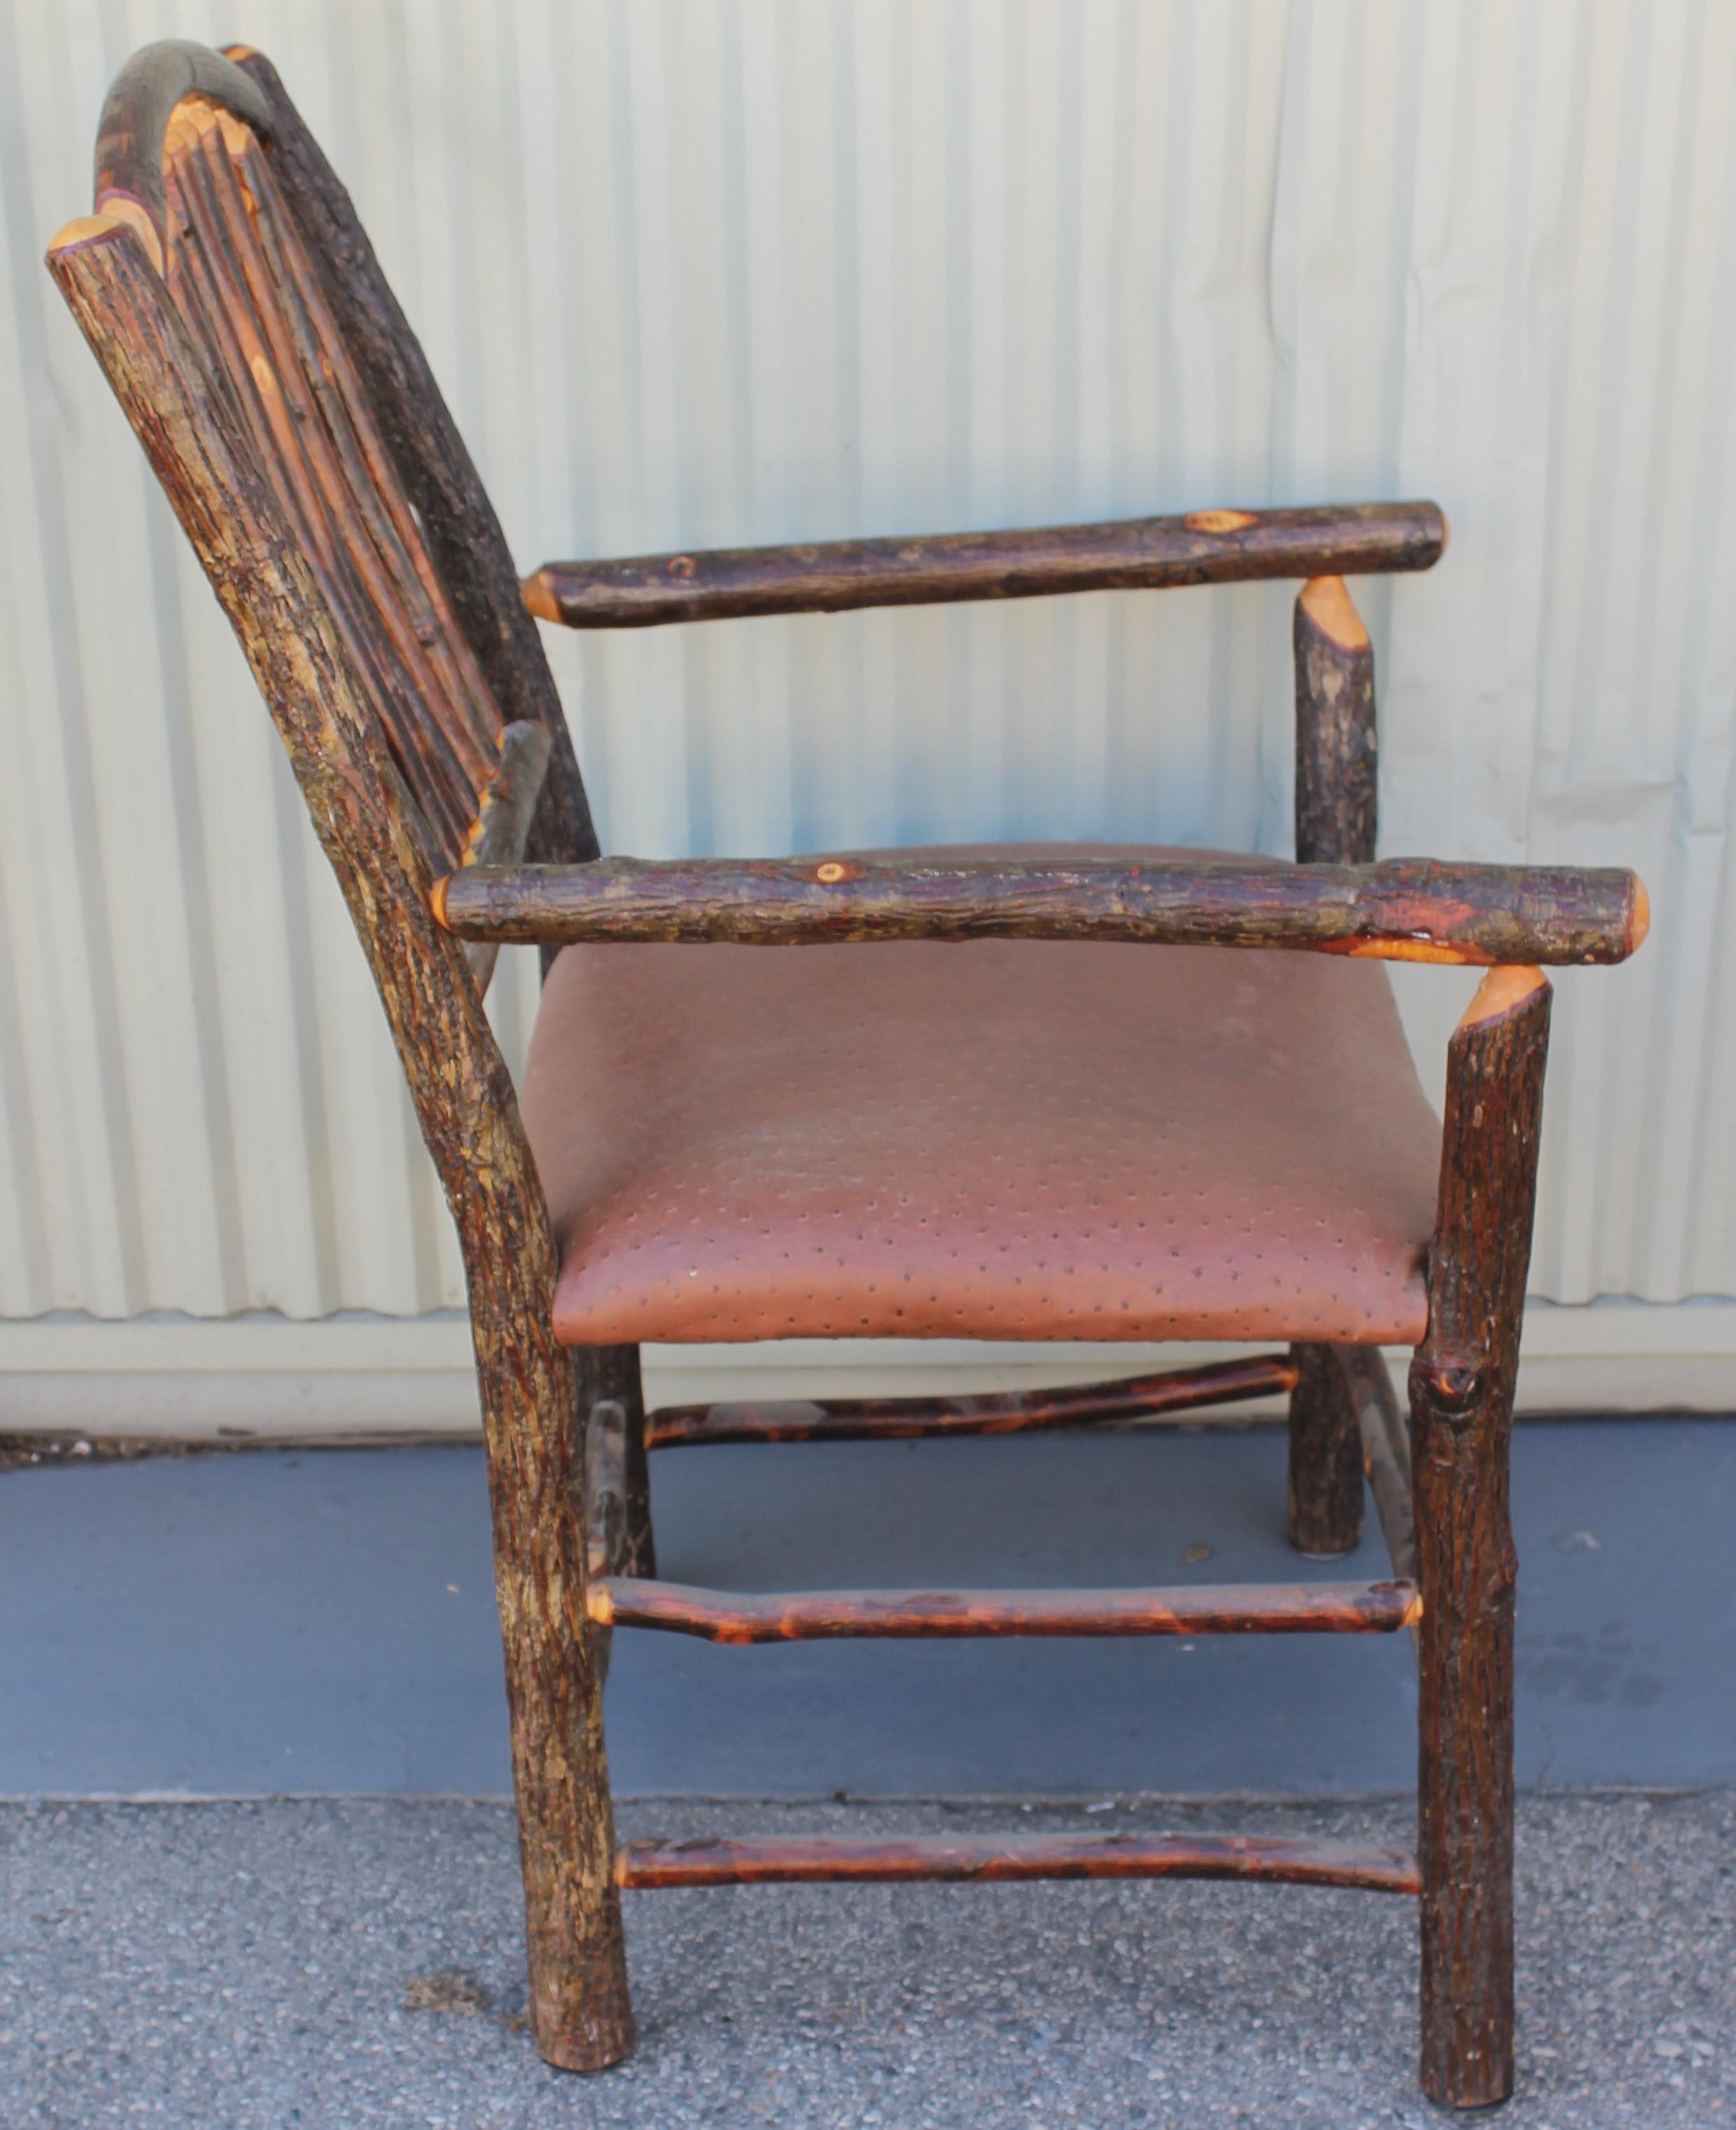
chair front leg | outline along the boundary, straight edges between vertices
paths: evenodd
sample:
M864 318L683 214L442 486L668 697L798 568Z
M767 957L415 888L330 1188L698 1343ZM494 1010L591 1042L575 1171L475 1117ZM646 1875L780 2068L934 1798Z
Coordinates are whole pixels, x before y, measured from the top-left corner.
M1514 2082L1514 1631L1516 1563L1509 1521L1509 1442L1522 1315L1529 1257L1551 992L1538 970L1499 969L1487 977L1450 1044L1440 1192L1429 1268L1430 1325L1410 1368L1415 1515L1423 1608L1419 1649L1419 1860L1421 1870L1421 2082L1430 2099L1449 2107L1485 2106L1509 2098Z

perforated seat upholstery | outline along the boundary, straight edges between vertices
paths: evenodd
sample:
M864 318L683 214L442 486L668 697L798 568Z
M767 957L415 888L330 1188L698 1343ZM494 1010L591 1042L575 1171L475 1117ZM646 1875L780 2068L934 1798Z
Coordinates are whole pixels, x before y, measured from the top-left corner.
M1091 943L1001 941L774 948L608 945L568 948L550 972L525 1072L522 1110L562 1249L556 1330L567 1344L893 1335L1044 1340L1302 1339L1417 1343L1427 1326L1423 1264L1437 1182L1440 1128L1420 1089L1382 967L1322 955Z

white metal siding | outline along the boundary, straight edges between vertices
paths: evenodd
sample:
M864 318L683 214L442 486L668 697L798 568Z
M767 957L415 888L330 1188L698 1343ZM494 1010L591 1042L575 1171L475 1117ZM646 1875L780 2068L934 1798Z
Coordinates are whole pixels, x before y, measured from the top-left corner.
M1434 573L1370 589L1383 709L1383 849L1469 857L1633 862L1652 888L1653 940L1631 968L1561 977L1534 1287L1556 1300L1736 1293L1736 989L1730 843L1736 638L1736 9L1708 0L1165 4L1151 0L492 0L224 6L0 0L0 1312L425 1311L461 1298L459 1266L363 965L246 673L40 261L53 227L88 206L88 146L106 81L131 46L159 35L246 36L269 51L346 179L472 445L524 566L550 556L1049 521L1233 504L1433 495L1451 516L1452 549ZM1288 589L1244 588L550 639L608 848L655 855L1016 834L1141 837L1284 851L1289 832ZM1464 977L1404 972L1404 1002L1432 1091ZM500 1019L516 1045L534 1000L524 956L501 979Z

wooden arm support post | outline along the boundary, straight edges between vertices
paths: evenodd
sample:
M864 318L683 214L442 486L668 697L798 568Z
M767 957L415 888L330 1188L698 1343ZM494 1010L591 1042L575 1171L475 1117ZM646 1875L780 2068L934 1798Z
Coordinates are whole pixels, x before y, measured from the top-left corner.
M1260 579L1318 577L1327 572L1406 571L1429 568L1444 551L1448 531L1442 511L1429 501L1267 510L1209 509L1175 516L1026 530L854 541L545 565L524 582L524 604L538 618L579 628L629 628L731 618L1014 598L1107 590L1160 589Z
M1370 867L1375 861L1377 824L1377 737L1373 655L1369 637L1341 575L1311 579L1296 600L1293 628L1294 664L1294 820L1296 857L1303 864ZM1291 1545L1313 1558L1333 1558L1353 1550L1361 1538L1364 1478L1356 1419L1341 1370L1330 1347L1299 1343L1291 1349L1298 1375L1289 1409L1287 1525Z
M1294 806L1296 856L1299 863L1372 866L1376 850L1378 750L1373 657L1370 639L1341 576L1312 580L1297 598L1294 621L1296 713Z

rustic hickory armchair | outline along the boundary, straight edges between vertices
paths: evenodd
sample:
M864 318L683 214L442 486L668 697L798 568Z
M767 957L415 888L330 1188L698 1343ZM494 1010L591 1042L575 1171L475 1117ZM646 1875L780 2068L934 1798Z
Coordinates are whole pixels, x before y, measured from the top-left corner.
M533 2035L551 2062L600 2070L631 2047L620 1889L787 1879L1236 1876L1421 1894L1423 2085L1442 2103L1497 2101L1512 2080L1512 1551L1506 1467L1551 996L1540 963L1619 962L1644 934L1644 891L1628 872L1375 862L1373 661L1344 575L1428 567L1447 538L1432 504L1240 511L1026 532L547 566L522 587L475 470L342 190L262 56L166 43L128 63L102 116L93 213L55 237L49 265L194 546L269 705L356 921L462 1243L485 1424L527 1912ZM1297 864L1155 850L1043 848L661 864L602 857L532 616L584 627L1256 578L1296 578ZM1420 1663L1420 1835L1415 1855L1234 1836L615 1845L600 1713L609 1636L632 1626L746 1643L801 1636L1412 1632ZM1365 1468L1393 1560L1390 1580L1260 1588L729 1595L658 1578L646 1451L672 1446L1078 1426L1288 1392L1291 1538L1318 1556L1356 1543ZM938 1333L982 1338L1277 1340L1265 1356L1050 1395L643 1411L638 1341ZM1490 965L1448 1051L1444 1128L1425 1105L1396 1020L1382 958ZM500 942L539 944L547 981L519 1106L482 1009ZM1407 1432L1378 1352L1382 1341L1414 1346Z

